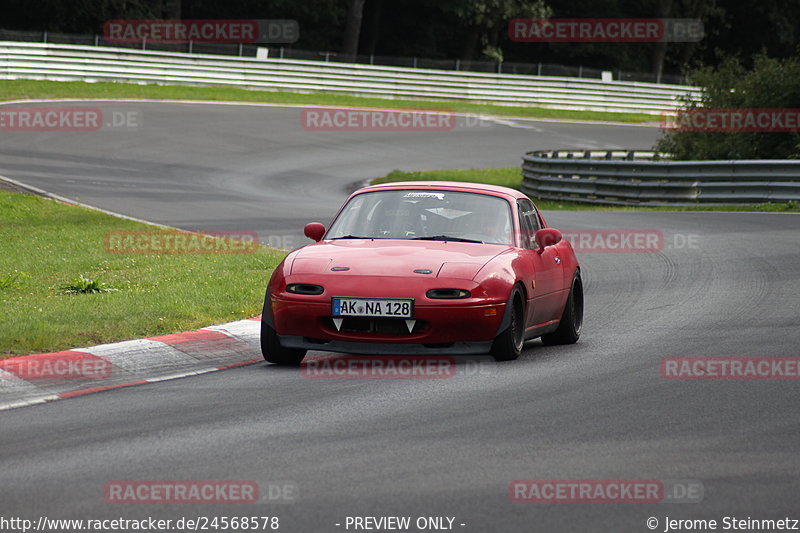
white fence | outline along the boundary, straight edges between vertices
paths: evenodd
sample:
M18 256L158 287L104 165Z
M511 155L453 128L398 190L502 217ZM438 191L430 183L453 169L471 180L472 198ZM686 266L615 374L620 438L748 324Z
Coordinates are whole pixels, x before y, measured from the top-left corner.
M507 105L547 107L555 109L630 112L658 115L664 112L674 112L683 97L698 99L701 89L687 86L589 79L416 69L382 66L279 59L261 59L138 50L123 48L3 41L0 45L0 79L21 79L107 81L142 83L229 86L250 89L301 92L320 92L384 98L429 99Z

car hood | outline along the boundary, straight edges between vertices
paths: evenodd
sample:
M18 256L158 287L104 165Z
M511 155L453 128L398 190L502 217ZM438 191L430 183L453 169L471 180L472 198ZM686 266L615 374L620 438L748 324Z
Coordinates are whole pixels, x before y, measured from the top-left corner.
M505 245L434 241L343 239L342 240L324 241L304 247L297 252L291 267L291 274L327 274L377 276L415 276L428 274L427 272L415 273L415 270L430 270L433 276L472 279L484 265L496 256L511 248Z

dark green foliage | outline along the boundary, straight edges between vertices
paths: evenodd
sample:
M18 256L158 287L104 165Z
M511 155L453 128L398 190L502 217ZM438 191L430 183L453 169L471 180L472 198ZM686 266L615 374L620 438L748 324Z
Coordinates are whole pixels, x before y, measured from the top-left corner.
M797 111L800 107L800 62L799 58L775 59L760 55L753 60L753 69L747 70L737 58L727 58L716 68L701 68L690 73L690 80L705 89L701 104L706 109L776 109ZM665 131L656 145L656 150L672 153L679 160L765 159L800 158L800 132L790 132ZM686 103L687 112L697 108L697 104Z

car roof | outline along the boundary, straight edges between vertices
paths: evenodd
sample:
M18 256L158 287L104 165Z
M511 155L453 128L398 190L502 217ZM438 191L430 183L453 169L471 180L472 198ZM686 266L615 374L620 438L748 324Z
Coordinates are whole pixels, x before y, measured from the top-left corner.
M405 181L403 182L395 182L373 185L362 188L354 193L358 193L376 190L409 189L424 189L447 190L465 192L488 192L498 194L515 199L527 197L523 193L517 190L506 187L480 183L445 181Z

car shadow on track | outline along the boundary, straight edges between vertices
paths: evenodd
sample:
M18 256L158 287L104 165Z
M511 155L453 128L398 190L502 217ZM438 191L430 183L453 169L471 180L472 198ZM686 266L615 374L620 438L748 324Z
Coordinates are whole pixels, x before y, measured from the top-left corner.
M406 378L438 379L463 375L486 375L502 370L509 370L515 365L537 363L566 357L581 345L557 346L545 346L538 339L526 342L520 358L514 361L497 362L489 355L363 355L322 352L310 352L298 367L282 366L265 363L259 367L269 372L298 373L305 378L328 379L400 379Z

